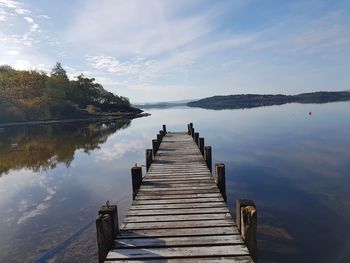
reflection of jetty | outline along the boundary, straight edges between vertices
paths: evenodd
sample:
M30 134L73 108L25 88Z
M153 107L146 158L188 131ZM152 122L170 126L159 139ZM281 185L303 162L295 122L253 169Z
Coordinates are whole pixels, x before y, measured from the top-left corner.
M142 179L142 167L135 167L131 168L134 201L120 228L118 223L117 206L106 204L99 212L99 217L96 221L99 259L100 262L128 261L165 262L209 262L225 261L236 262L253 262L256 258L256 209L254 203L249 200L238 200L236 204L236 224L232 218L226 204L225 171L225 164L215 164L214 178L211 174L212 169L211 146L204 146L204 138L200 138L198 133L194 131L193 124L188 124L188 132L167 133L165 125L152 143L153 149L146 150L146 175Z

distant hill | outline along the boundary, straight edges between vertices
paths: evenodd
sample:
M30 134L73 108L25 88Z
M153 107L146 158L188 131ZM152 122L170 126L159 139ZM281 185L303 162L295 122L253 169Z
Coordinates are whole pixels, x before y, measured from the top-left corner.
M60 63L57 63L48 76L45 72L33 71L35 70L26 71L16 70L6 65L0 66L0 123L37 121L54 120L61 120L83 118L88 118L113 117L140 113L142 111L131 106L128 98L116 95L104 89L102 85L95 82L95 78L87 78L82 74L78 76L74 80L70 80Z
M160 102L148 103L134 103L133 106L137 108L145 109L158 108L164 108L162 109L168 108L182 106L186 106L188 102L191 102L191 100L181 100L177 101Z
M320 92L304 93L297 95L281 95L283 94L271 95L245 94L237 95L216 96L205 98L200 100L187 103L187 106L192 107L197 107L211 109L233 109L250 108L263 106L280 105L288 103L323 103L341 101L346 101L350 100L350 91L340 91L338 92Z

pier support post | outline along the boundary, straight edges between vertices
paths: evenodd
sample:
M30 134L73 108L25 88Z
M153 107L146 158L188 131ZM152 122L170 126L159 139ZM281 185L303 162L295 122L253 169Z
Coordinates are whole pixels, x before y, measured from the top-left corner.
M147 149L146 152L146 171L147 173L153 160L153 154L152 149Z
M191 135L191 129L190 124L187 125L188 129L188 135Z
M191 129L191 135L194 140L194 137L195 131L193 127Z
M198 145L198 142L199 134L200 133L196 132L194 134L194 140L197 145Z
M163 124L163 132L166 133L167 132L166 127L167 126Z
M157 134L157 138L158 146L159 146L162 140L162 136L159 134Z
M254 262L257 262L257 242L256 238L257 224L257 212L255 203L251 200L245 199L238 199L236 202L236 222L240 231L240 233L249 251Z
M212 153L211 146L205 146L204 149L204 156L207 166L212 174Z
M227 202L226 189L225 171L225 165L222 163L216 163L215 166L215 177L214 175L215 181L220 191L225 202Z
M202 137L199 138L199 142L198 145L201 153L204 157L204 138Z
M165 135L165 132L162 130L160 130L159 133L159 135L160 133L162 140Z
M97 240L98 250L98 256L99 262L104 262L105 259L109 251L113 244L115 235L119 232L119 225L118 220L117 205L109 205L107 200L107 204L101 207L99 211L99 216L96 221Z
M135 199L135 197L141 185L142 181L142 168L141 166L139 167L136 166L131 168L132 181L133 195L133 199Z
M159 143L158 145L158 140L154 139L152 141L152 145L153 155L155 156L156 153L158 149Z

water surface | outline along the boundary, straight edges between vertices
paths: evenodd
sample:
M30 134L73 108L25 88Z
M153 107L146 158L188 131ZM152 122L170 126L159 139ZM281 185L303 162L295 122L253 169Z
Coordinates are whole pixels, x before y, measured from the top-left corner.
M130 167L136 164L144 164L144 150L151 147L151 141L165 122L170 131L185 131L187 122L193 122L196 130L205 138L205 144L213 146L213 162L224 162L226 166L228 204L234 216L236 198L247 198L255 200L258 208L258 242L260 262L350 262L350 102L323 104L292 104L243 110L230 110L216 111L192 108L177 108L161 110L149 110L152 116L133 120L110 123L41 125L0 129L0 262L97 262L94 222L99 206L108 200L118 204L120 220L124 216L131 202Z

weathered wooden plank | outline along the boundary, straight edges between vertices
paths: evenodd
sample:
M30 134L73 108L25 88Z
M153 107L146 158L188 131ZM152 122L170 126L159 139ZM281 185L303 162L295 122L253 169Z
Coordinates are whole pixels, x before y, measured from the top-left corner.
M226 204L223 202L209 202L205 203L186 203L180 204L182 203L172 204L156 204L132 205L129 210L140 210L159 209L173 209L192 208L203 208L222 207L226 207Z
M160 189L156 191L152 191L151 193L148 191L144 191L142 188L138 193L138 195L172 195L187 194L191 194L210 193L220 193L220 192L217 188L213 188L211 189L185 189L178 191L180 190L165 190Z
M165 158L162 160L157 160L152 163L153 167L153 169L159 168L174 169L185 169L189 167L191 167L205 170L204 162L198 158L199 161L194 161L192 158L191 160L187 159L186 160L190 162L186 163L183 163L179 161L178 162L174 162L174 158L173 160L172 158L170 162L170 156L169 158Z
M253 263L252 259L248 256L230 256L232 257L226 256L221 257L219 256L214 256L216 257L211 256L211 257L182 258L168 259L155 259L129 260L131 259L126 260L120 259L122 260L117 260L117 259L105 261L106 263L119 262L137 263L140 262L151 263L149 262L156 263L171 263L175 262L186 263L199 263L203 262L208 263L215 263L220 262L224 263L228 262L233 263Z
M157 179L155 178L163 179L167 179L165 178L171 179L169 178L178 179L187 179L185 178L192 179L190 178L195 179L199 177L213 178L211 174L209 172L207 173L195 173L197 174L191 173L151 173L146 175L145 178L148 179Z
M173 187L172 185L166 184L160 184L151 186L143 185L140 188L140 192L145 192L164 191L175 191L201 190L217 189L217 186L212 184L208 184L201 186L181 185L183 186Z
M113 248L124 248L126 247L133 248L162 247L176 246L180 247L181 246L187 246L210 245L222 245L243 244L244 242L240 235L218 235L216 236L204 236L182 237L169 237L151 238L117 239L114 242Z
M169 155L169 157L168 158L164 158L164 161L163 161L157 157L156 158L152 164L153 167L162 167L166 166L170 168L176 167L177 168L185 168L189 166L194 167L205 168L205 162L199 157L190 159L198 159L199 161L197 162L186 164L179 162L174 162L174 158Z
M207 220L222 219L231 218L231 215L228 213L218 213L216 214L200 214L170 215L161 216L163 215L158 216L154 215L148 216L129 216L125 217L124 222L153 222L172 221L176 221L197 220Z
M236 226L233 221L232 218L225 218L227 219L209 220L197 220L175 221L170 222L172 223L166 222L125 222L122 224L121 229L133 230L146 229L164 229L183 228L206 227L230 226L234 227L235 226Z
M160 200L179 199L186 199L191 198L195 199L198 198L217 197L221 197L221 193L218 191L214 193L193 193L187 194L181 193L170 195L142 195L138 194L135 199L136 200Z
M162 200L156 199L158 200L135 200L133 203L133 205L140 205L159 204L174 204L193 203L197 203L216 202L223 202L223 199L220 197L208 197L206 198L201 198L175 199L168 199Z
M178 173L187 174L191 174L190 171L192 169L160 169L157 171L154 169L150 168L149 172L152 174L167 174ZM208 170L206 170L196 169L197 174L201 173L202 174L207 174L209 173Z
M112 259L142 259L173 258L193 257L208 256L213 256L217 255L226 256L237 256L250 255L247 249L244 245L238 244L237 245L213 246L177 247L156 248L132 249L111 249L107 256L107 260Z
M213 227L195 228L190 228L168 229L158 229L136 230L120 230L119 234L118 234L117 238L131 238L154 237L165 237L184 236L188 236L188 237L192 236L225 235L235 235L240 233L237 228L230 226L226 227L219 227L211 228Z
M218 190L216 186L214 185L210 185L212 186L192 186L174 187L176 188L168 187L145 187L141 186L139 192L141 194L149 192L154 193L160 192L161 193L173 192L179 194L177 193L182 192L184 193L189 191L201 193L202 192L206 193L209 192L217 192Z
M174 190L181 188L184 189L184 188L189 189L199 189L198 187L202 187L200 189L213 188L215 187L215 184L211 183L205 183L197 182L196 184L182 183L183 184L179 183L163 182L160 181L156 182L144 182L142 186L143 189L149 189L166 188ZM172 189L175 188L177 189Z
M161 180L150 180L146 179L143 181L143 185L147 187L148 186L161 185L168 185L172 187L190 186L199 185L203 186L206 185L214 185L215 183L214 179L213 178L201 179L186 179L182 178L184 179L172 180L163 179Z
M166 215L187 214L198 214L219 213L227 213L230 211L225 207L213 207L211 208L194 208L174 209L160 209L140 210L131 210L126 214L129 216L133 216L152 215Z
M212 176L208 176L192 177L173 177L169 176L165 177L155 177L147 176L143 179L143 183L147 184L149 182L160 182L179 183L187 183L204 182L211 183L215 182Z

